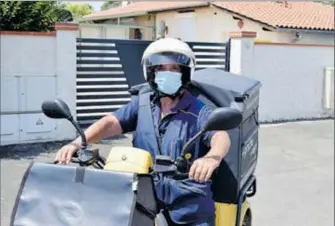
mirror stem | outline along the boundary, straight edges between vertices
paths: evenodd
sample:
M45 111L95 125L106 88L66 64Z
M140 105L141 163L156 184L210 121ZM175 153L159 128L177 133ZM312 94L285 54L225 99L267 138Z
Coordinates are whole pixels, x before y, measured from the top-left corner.
M82 142L81 143L81 147L82 149L86 149L87 147L87 143L85 135L83 131L80 127L76 121L74 121L72 116L69 118L68 119L76 129L79 133L81 137Z
M191 147L195 142L198 138L204 134L204 131L201 131L199 132L192 138L187 142L182 150L181 154L181 158L182 157L186 156L184 155L190 152L190 150L189 150Z

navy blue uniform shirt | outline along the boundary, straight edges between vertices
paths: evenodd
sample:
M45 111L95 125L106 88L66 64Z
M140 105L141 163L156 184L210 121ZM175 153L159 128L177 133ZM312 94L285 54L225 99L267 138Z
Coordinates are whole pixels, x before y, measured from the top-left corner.
M213 109L206 105L187 91L186 91L180 100L175 108L171 109L170 113L163 118L161 118L161 112L159 100L154 102L153 115L155 127L157 127L160 134L156 134L164 137L165 132L171 121L177 121L182 122L181 124L187 123L187 127L188 126L193 128L188 129L193 133L180 134L179 138L182 140L187 142L189 139L203 128L209 116ZM124 133L132 132L136 131L138 115L139 103L139 99L136 95L128 104L122 107L113 113L118 120L121 126ZM206 149L209 150L210 145L210 141L214 133L213 131L211 132L207 132L202 138L202 144L206 145ZM168 150L168 148L163 149L163 153L170 155L171 150ZM163 140L169 143L169 142L167 137ZM207 153L199 153L200 155Z
M186 90L178 103L165 117L161 118L161 109L159 101L152 101L152 113L155 135L160 138L161 144L161 150L147 150L152 154L153 158L158 154L168 155L174 159L180 156L182 149L186 142L203 128L213 108L211 108L189 93ZM173 180L169 178L155 178L155 185L158 198L167 205L169 205L170 214L172 219L180 223L188 223L194 221L205 220L214 215L214 204L210 187L210 182L204 183L199 183L189 179L178 181ZM153 147L147 144L156 141L149 138L148 134L150 130L148 121L151 116L140 112L139 103L139 97L135 95L129 103L113 113L119 121L124 133L133 132L133 145L138 148L145 149L145 147ZM206 133L194 147L194 152L192 156L201 157L205 155L210 149L210 142L214 132ZM185 199L180 199L180 197L185 197Z

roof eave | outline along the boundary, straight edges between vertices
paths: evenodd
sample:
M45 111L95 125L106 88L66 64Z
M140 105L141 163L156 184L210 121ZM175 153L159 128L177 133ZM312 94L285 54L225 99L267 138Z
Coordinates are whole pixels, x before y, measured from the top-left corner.
M168 8L155 10L149 10L146 12L150 13L154 13L165 12L177 10L188 9L200 8L205 7L209 7L210 5L210 3L206 2L204 3L202 2L196 5L189 6L175 7Z
M103 20L113 19L129 17L143 16L148 15L148 12L135 12L137 13L132 13L116 15L112 15L96 16L84 17L80 19L80 22L84 21L88 21Z
M317 29L307 29L293 28L289 28L281 26L277 26L276 29L279 32L298 32L309 33L326 34L334 34L335 32L334 30Z

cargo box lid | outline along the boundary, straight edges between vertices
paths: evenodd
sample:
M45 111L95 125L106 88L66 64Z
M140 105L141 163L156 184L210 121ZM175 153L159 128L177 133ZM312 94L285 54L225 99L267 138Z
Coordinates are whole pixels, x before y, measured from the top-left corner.
M221 106L220 101L223 96L232 95L235 101L242 101L246 98L253 95L254 92L258 92L261 86L260 81L241 75L231 73L223 70L213 68L209 68L196 71L192 80L192 84L200 88L204 91ZM227 94L227 91L230 91L230 94Z

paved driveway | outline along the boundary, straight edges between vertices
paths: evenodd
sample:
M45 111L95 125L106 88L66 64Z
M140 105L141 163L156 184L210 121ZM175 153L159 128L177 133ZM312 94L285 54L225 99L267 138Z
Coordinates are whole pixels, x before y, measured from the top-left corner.
M255 217L255 226L334 226L334 120L328 120L322 121L291 123L261 129L260 144L260 152L259 163L257 171L258 179L258 194L252 200Z
M256 196L251 199L254 213L254 226L334 226L334 129L333 120L322 121L289 123L262 127L260 133L260 152L258 168L256 172L258 180L258 191ZM18 188L23 174L31 160L42 161L51 161L55 155L53 148L62 144L44 145L27 150L0 150L1 160L1 226L8 226L11 211ZM130 145L128 139L122 139L111 142L117 145ZM109 144L99 144L104 155L108 154ZM41 149L45 150L43 152L37 151Z

